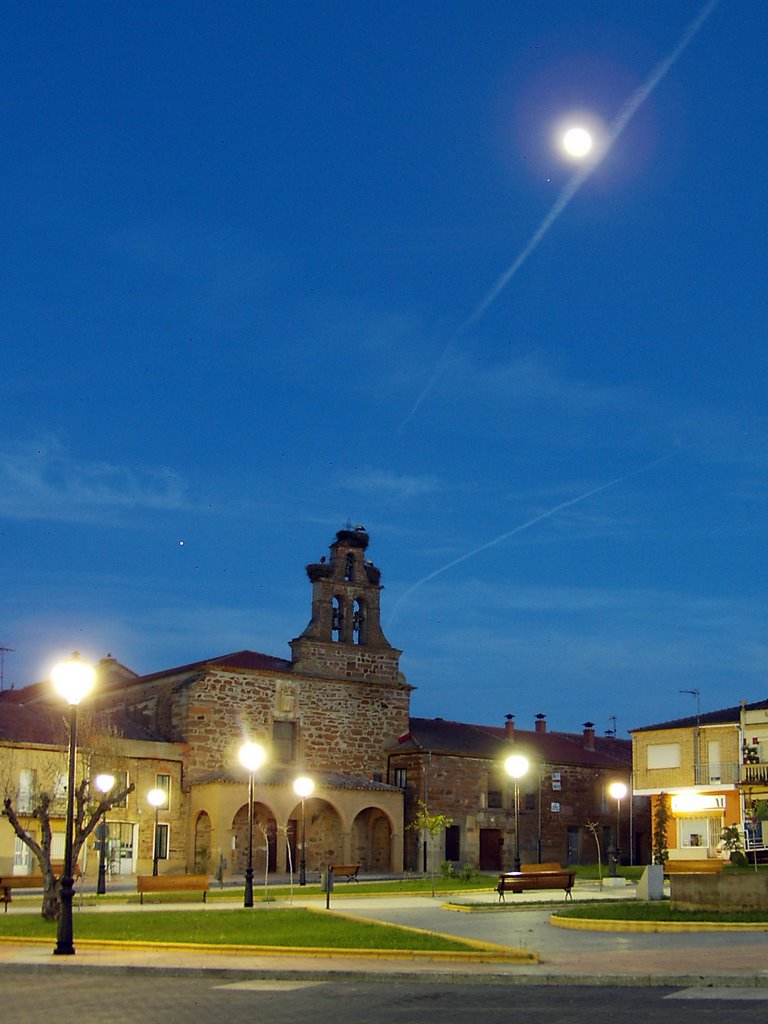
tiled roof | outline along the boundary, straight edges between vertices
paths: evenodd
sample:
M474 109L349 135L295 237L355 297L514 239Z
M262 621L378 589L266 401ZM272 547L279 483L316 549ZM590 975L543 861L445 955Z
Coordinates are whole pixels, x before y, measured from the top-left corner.
M639 727L629 730L631 733L639 732L683 728L690 728L698 726L739 723L741 715L741 705L707 712L703 712L699 715L693 715L665 722ZM768 709L768 699L744 705L746 711Z
M166 669L145 675L139 675L127 669L122 672L111 672L107 665L106 680L102 678L100 685L101 694L113 688L119 690L126 687L139 686L145 683L186 673L199 672L212 668L219 668L229 670L258 670L285 673L292 672L292 663L287 660L248 650L242 650L200 661ZM17 704L38 703L46 702L54 697L49 681L41 681L19 689L0 692L0 706L7 701ZM103 671L104 661L98 667L99 671Z
M315 781L316 786L337 789L399 792L399 787L357 776L348 775L338 772L308 770L305 772ZM258 799L258 786L280 786L292 784L298 774L297 768L286 767L267 769L257 772L255 782L257 793L255 799ZM231 783L243 784L248 778L244 770L239 771L226 769L222 769L196 778L192 784Z
M514 729L514 741L506 740L504 727L483 726L440 719L410 718L409 733L387 747L390 753L418 749L459 756L499 760L516 750L529 752L530 756L549 764L591 765L597 767L628 766L631 762L631 744L629 740L611 739L608 743L596 735L594 752L586 749L583 734L529 731Z
M0 704L0 741L4 740L28 743L61 746L67 744L66 710L62 707L53 707L48 705L30 706L13 703L6 697Z
M283 673L292 672L292 663L288 660L248 650L243 650L167 669L138 677L128 685L138 684L184 673L199 672L212 668L218 668L228 670L257 670Z
M0 739L14 742L64 746L68 744L68 717L67 708L61 704L37 703L13 703L7 698L0 703ZM124 715L111 713L106 718L118 737L125 739L157 742L166 739ZM98 723L102 716L97 716Z

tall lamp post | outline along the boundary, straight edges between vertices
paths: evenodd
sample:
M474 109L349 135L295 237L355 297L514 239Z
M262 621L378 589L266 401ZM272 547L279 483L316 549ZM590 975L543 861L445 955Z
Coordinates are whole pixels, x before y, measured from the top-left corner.
M152 876L158 876L158 863L160 854L159 839L159 808L167 801L167 793L162 789L156 788L149 791L147 795L147 800L155 808L154 823L153 864Z
M97 837L99 841L99 856L97 890L97 895L102 895L106 893L106 858L105 853L108 831L105 813L97 829ZM110 792L115 783L115 777L107 773L96 775L95 786L105 796Z
M254 787L254 772L266 761L266 752L260 744L246 741L240 748L239 755L241 763L249 771L248 804L248 854L245 878L244 907L253 907L253 813Z
M514 779L514 812L515 834L515 851L514 870L519 872L521 867L520 846L519 815L519 779L526 775L529 769L529 760L522 755L516 754L507 758L504 763L505 771Z
M610 784L608 788L609 795L617 801L616 829L613 854L610 867L610 873L612 877L616 877L617 868L619 863L620 855L620 817L621 801L627 794L627 787L623 782L617 781Z
M314 782L310 777L303 776L298 778L294 782L294 791L301 799L301 848L299 882L300 887L306 885L306 799L313 793L315 786Z
M74 955L72 906L74 881L73 876L73 855L74 800L77 735L77 709L79 704L91 691L95 682L95 670L90 664L82 660L75 651L70 659L55 666L51 676L53 687L69 706L69 754L64 861L60 887L61 904L57 935L57 943L53 953L59 955Z

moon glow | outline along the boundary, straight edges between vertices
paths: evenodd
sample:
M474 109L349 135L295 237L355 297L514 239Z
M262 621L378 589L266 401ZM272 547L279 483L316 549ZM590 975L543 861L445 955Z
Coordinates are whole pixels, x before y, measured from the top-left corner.
M565 151L570 157L577 159L585 157L592 150L593 144L593 140L591 134L585 129L581 127L571 127L564 134L562 140L562 144Z

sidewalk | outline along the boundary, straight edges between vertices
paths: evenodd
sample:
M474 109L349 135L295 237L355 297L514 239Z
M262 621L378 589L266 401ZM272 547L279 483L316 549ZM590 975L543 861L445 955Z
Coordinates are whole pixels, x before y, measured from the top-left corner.
M143 970L211 972L216 975L303 980L352 978L369 980L403 976L428 980L541 984L580 984L768 987L768 931L649 934L560 930L549 924L550 913L551 893L530 893L513 905L494 913L498 898L494 892L458 897L454 902L483 902L488 910L462 913L448 907L444 898L424 896L353 897L355 888L342 886L331 896L331 910L350 916L414 927L531 951L538 955L539 963L460 963L407 957L339 955L324 951L309 955L184 951L176 949L89 946L77 943L77 914L130 909L118 903L75 911L75 957L54 957L49 946L0 943L0 967L24 965L34 969L100 970ZM600 890L586 882L574 888L574 900L626 898L627 890ZM256 905L253 913L279 913L284 901ZM293 906L324 907L324 903L294 895ZM203 904L174 904L180 913ZM137 913L146 909L132 904Z

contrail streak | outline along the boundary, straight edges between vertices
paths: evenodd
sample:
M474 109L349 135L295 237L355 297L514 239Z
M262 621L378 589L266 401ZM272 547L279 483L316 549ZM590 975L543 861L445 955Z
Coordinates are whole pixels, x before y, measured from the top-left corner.
M564 187L557 199L529 240L509 267L499 278L478 306L453 334L442 354L435 370L400 426L400 431L412 419L432 389L458 336L481 318L533 253L584 183L600 164L629 123L632 118L677 61L717 6L720 0L709 0L685 29L679 41L667 57L658 63L646 80L628 99L608 129L606 141L595 158L575 174Z
M580 503L595 495L644 473L678 455L679 449L658 458L632 471L589 490L577 496L559 504L520 524L498 536L478 546L438 568L409 587L394 604L388 622L389 626L395 619L399 606L419 588L450 569L497 545L563 510Z

